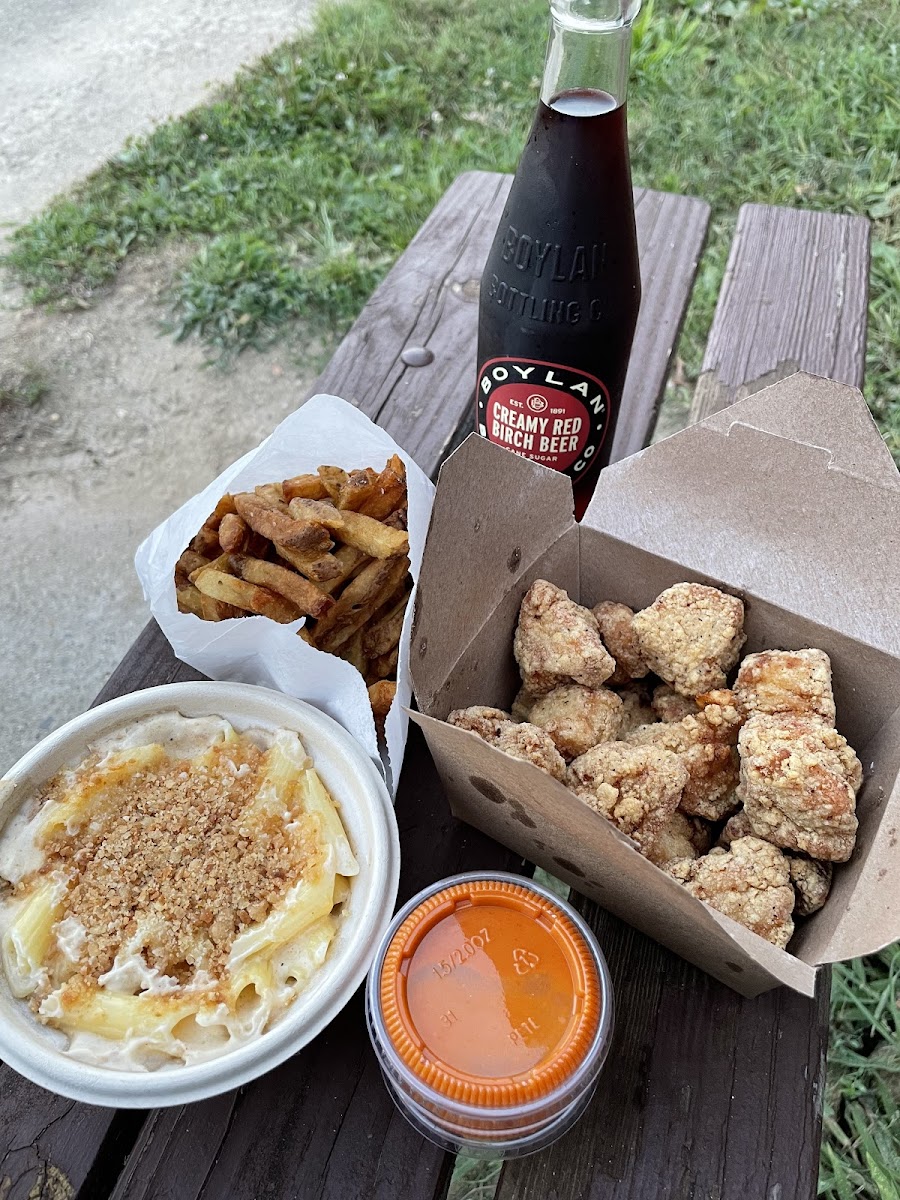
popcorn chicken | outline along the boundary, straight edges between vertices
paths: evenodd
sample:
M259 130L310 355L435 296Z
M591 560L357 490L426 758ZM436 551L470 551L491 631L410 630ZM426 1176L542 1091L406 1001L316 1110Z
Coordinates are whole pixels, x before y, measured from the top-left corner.
M784 949L795 929L791 915L795 902L788 861L777 847L754 836L735 839L730 850L715 849L695 861L681 860L669 868L669 873L683 884L690 893L775 945Z
M635 615L633 627L641 653L651 669L683 696L691 696L725 686L727 672L735 665L741 647L746 639L743 630L744 606L740 599L708 586L692 583L681 583L668 588L652 604Z
M525 719L547 731L560 753L569 761L599 743L616 739L620 732L622 701L618 695L606 688L590 689L577 684L561 685L543 696L533 698L520 692L513 706L514 715L525 711Z
M844 738L822 718L814 715L755 713L739 733L740 781L738 792L753 832L779 846L800 851L816 859L842 862L848 860L854 847L858 822L855 813L856 795L862 779L862 769L857 757Z
M677 808L687 777L686 769L677 756L657 746L635 746L617 740L599 745L574 760L566 775L565 783L585 803L633 839L642 852L646 851L660 834Z
M650 705L650 697L648 689L642 684L637 682L633 682L616 690L623 703L621 714L621 727L618 737L623 740L629 732L641 725L653 723L656 719L656 715Z
M537 726L526 723L515 723L509 714L497 709L483 706L473 706L469 708L451 712L447 719L448 723L472 732L490 744L514 757L528 761L560 781L564 780L566 765L549 735Z
M819 910L825 903L829 895L833 872L833 865L829 862L822 862L804 857L787 855L791 881L794 887L796 898L794 914L801 917L808 916Z
M696 715L698 708L697 704L693 698L680 695L669 684L662 684L653 689L651 704L652 711L661 722L676 722L690 715Z
M717 842L718 847L728 848L733 840L748 836L756 836L745 812L742 808L729 818L719 835Z
M723 690L705 695L706 707L676 722L666 722L640 726L624 738L629 744L661 746L680 756L689 773L680 804L683 812L715 821L723 818L737 807L736 787L739 775L739 763L735 745L742 718L730 691Z
M594 606L592 612L597 621L601 638L616 663L616 669L610 681L613 685L644 677L649 669L640 651L633 627L634 611L626 605L611 601L604 601Z
M819 649L803 649L795 651L769 650L747 656L741 664L733 690L746 712L817 714L832 725L835 719L835 705L832 690L832 676L829 656Z
M616 664L601 640L596 619L590 611L570 600L565 591L544 580L537 580L527 592L522 602L513 648L525 689L536 694L545 694L562 684L577 683L589 688L598 688L613 674Z
M706 853L710 848L712 837L711 825L698 818L686 816L681 810L676 810L657 836L644 851L645 856L656 865L664 869L680 860L692 860Z
M448 723L477 734L480 738L493 744L507 725L514 723L510 714L498 709L486 706L471 706L467 708L452 711L447 718Z

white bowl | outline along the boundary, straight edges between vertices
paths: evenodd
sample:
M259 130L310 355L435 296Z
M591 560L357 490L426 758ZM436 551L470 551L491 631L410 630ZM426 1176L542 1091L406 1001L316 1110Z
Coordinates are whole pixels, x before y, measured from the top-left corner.
M373 762L340 725L308 704L270 690L244 684L217 682L170 684L118 697L68 722L20 759L0 782L0 829L20 803L66 765L78 764L88 744L131 721L172 709L188 717L218 715L237 728L292 729L300 735L321 777L336 801L360 869L326 959L307 987L265 1034L217 1057L194 1065L175 1065L152 1071L130 1071L89 1065L64 1053L61 1034L36 1022L24 1001L13 998L0 971L0 1059L33 1082L67 1097L92 1104L128 1108L168 1106L200 1100L237 1087L275 1067L307 1044L338 1014L364 980L372 958L391 919L397 893L400 851L396 819L385 784Z

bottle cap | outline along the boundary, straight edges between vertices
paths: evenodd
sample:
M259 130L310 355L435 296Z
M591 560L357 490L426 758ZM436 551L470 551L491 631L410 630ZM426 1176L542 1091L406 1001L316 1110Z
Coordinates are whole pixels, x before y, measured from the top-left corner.
M526 880L508 877L467 877L436 890L420 901L393 933L384 954L378 987L385 1034L396 1056L420 1082L434 1092L471 1106L491 1108L525 1104L555 1091L582 1064L597 1035L604 1000L593 948L560 903Z

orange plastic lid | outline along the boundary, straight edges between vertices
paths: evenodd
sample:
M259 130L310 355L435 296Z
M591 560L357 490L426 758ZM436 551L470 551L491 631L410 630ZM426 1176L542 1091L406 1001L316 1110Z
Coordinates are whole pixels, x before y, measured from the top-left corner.
M380 998L386 1033L403 1063L424 1083L445 1096L479 1106L496 1107L533 1101L565 1082L583 1060L600 1023L601 987L591 951L577 927L552 901L523 885L487 878L453 884L422 901L397 930L386 951L380 979Z

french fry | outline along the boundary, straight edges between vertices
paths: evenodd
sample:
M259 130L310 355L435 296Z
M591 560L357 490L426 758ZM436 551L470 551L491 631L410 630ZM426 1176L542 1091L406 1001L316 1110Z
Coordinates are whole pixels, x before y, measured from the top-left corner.
M350 472L346 481L340 489L337 507L342 510L357 511L375 494L377 487L377 475L370 469Z
M383 723L396 695L396 682L383 680L368 687L368 693L376 723Z
M308 627L302 626L297 631L297 636L311 646L315 645L312 635Z
M342 511L331 507L323 502L296 498L289 503L290 514L299 521L317 523L334 534L347 544L355 547L374 558L384 559L407 553L409 548L407 532L386 527L382 522L356 512Z
M219 527L219 543L223 551L227 553L236 553L246 551L249 542L251 531L244 519L235 513L231 513L224 516Z
M408 600L408 593L404 592L401 599L383 616L372 623L366 631L363 640L363 648L367 658L374 659L389 653L399 641Z
M196 578L200 571L209 568L229 574L231 573L230 563L228 555L223 553L217 557L194 569L188 576L190 582L195 584Z
M332 653L365 624L395 588L409 570L409 560L404 556L386 560L375 560L362 570L346 587L332 609L318 622L313 632L317 647Z
M211 598L250 612L266 616L280 623L290 623L301 615L295 606L283 597L265 588L208 567L197 573L192 581L203 594Z
M333 552L333 556L340 566L341 573L333 579L320 584L323 591L332 594L364 566L371 561L370 557L354 547L346 545L339 547Z
M286 502L298 497L312 499L323 499L329 494L324 482L317 474L302 474L283 481L282 492Z
M307 578L320 582L335 580L342 575L344 568L335 554L328 552L324 554L294 550L279 543L275 543L275 549L279 556Z
M254 489L254 493L267 504L274 509L285 512L287 511L283 488L281 483L267 483L269 484L257 485Z
M341 646L336 655L352 664L365 678L368 664L362 647L363 631L359 630Z
M224 516L235 512L235 508L233 498L230 494L226 494L220 499L212 513L205 523L205 526L217 531Z
M399 656L399 646L395 646L388 653L373 659L369 660L367 679L375 681L396 675Z
M280 565L241 555L233 555L230 560L232 568L247 582L263 586L286 598L303 614L321 618L336 603L331 597L323 593L315 584Z
M388 516L395 508L405 500L406 494L406 483L393 472L390 471L381 475L375 492L372 497L363 504L359 511L364 515L381 520Z
M254 531L291 549L329 551L334 543L322 525L303 520L269 507L265 501L254 493L243 493L235 496L235 503L238 513ZM292 501L292 503L321 503L317 502Z
M178 610L183 613L191 613L198 617L203 618L202 605L203 596L191 583L177 588L176 593Z
M200 614L204 620L216 622L239 617L245 615L241 609L213 598L213 597L200 593Z
M190 550L207 558L213 558L221 552L218 539L218 531L205 524L188 545Z
M340 496L341 488L347 483L348 473L340 468L332 466L319 466L318 474L329 496L336 505Z
M193 550L187 549L181 555L176 565L176 571L180 571L184 576L189 577L191 573L209 564L211 560Z

